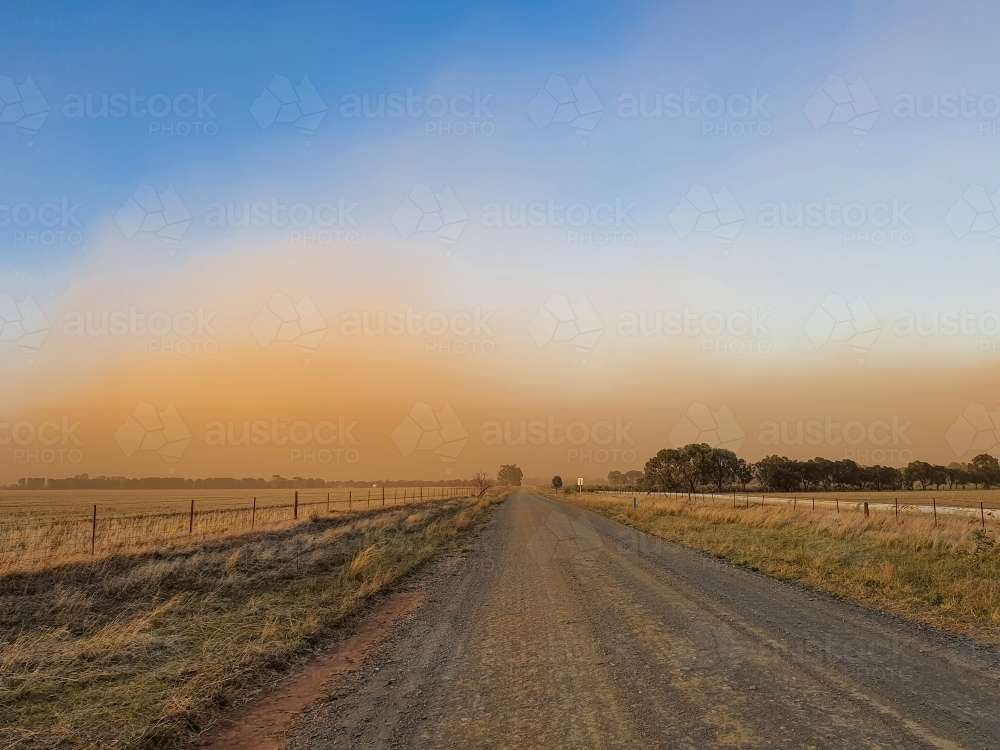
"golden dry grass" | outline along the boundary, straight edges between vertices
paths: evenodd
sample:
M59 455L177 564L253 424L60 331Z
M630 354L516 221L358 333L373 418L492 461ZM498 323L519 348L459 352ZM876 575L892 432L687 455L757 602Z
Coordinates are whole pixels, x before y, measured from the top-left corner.
M332 639L371 594L384 590L442 549L460 543L462 531L476 522L499 495L480 500L464 498L315 519L294 526L148 554L110 557L87 565L67 565L46 572L0 576L0 748L163 748L175 746L210 722L217 713L294 665L299 658Z
M800 502L805 498L814 498L818 501L831 501L835 498L839 498L841 502L857 503L866 501L870 503L891 504L898 499L900 505L921 506L931 506L935 500L939 506L978 508L982 502L986 509L1000 510L1000 489L977 489L935 490L926 490L872 491L808 493L804 492L790 493L767 493L768 498L798 498Z
M0 491L0 575L88 561L98 559L112 555L174 548L209 539L229 537L264 528L286 528L294 522L294 490L238 490L204 491L199 490L99 491ZM303 490L299 492L299 521L316 514L382 507L381 489ZM389 488L386 492L386 506L411 503L422 495L425 502L442 494L467 494L467 490L434 488ZM93 507L97 506L96 536L93 527ZM190 517L192 500L195 509L193 526Z
M940 515L937 524L929 513L902 514L898 519L893 513L834 512L831 508L811 511L809 507L755 506L734 508L727 503L638 496L639 508L632 509L632 495L551 494L555 497L577 503L635 528L773 575L936 626L967 634L989 643L1000 644L1000 550L996 542L1000 525L988 519L984 531L978 516Z

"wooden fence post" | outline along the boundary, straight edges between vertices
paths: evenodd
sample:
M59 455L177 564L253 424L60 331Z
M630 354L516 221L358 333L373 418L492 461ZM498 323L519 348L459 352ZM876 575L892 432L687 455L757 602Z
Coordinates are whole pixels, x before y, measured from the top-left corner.
M981 513L982 527L985 531L985 523L984 506L982 502L980 504Z
M815 511L815 498L813 495L812 500L812 511Z
M298 516L298 490L295 491L294 505L293 516L296 520Z
M349 510L351 509L352 501L352 490L349 490Z
M934 515L934 524L936 525L937 521L936 502L936 498L932 498L933 507Z
M382 498L382 502L384 508L385 502L385 488L384 484L381 488Z
M837 512L839 515L839 498L835 498L835 500Z
M867 501L865 501L864 504L864 513L865 517L869 517L869 505Z
M194 508L194 502L195 504L194 498L192 498L190 507L189 526L189 536L193 535L193 530Z
M898 518L898 497L894 499L895 503L895 517Z
M330 510L330 492L328 492L327 495L327 506L326 508L328 514Z
M96 541L97 511L97 506L95 503L93 507L92 528L92 557L95 553Z
M257 498L255 497L253 498L252 517L252 522L251 524L252 530L255 526L255 518L256 514Z

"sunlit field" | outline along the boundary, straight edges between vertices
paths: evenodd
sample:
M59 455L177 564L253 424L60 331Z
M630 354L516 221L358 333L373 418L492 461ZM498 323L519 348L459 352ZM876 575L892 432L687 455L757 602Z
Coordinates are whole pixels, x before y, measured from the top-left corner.
M732 503L735 497L737 504L745 504L747 499L752 503L760 504L762 496L766 504L795 503L811 504L814 499L818 506L835 506L838 501L846 508L853 509L856 504L868 502L870 506L895 506L897 501L901 509L908 507L933 508L935 502L939 508L962 508L978 510L981 503L988 515L991 510L1000 516L1000 489L934 490L835 491L823 492L773 493L761 493L759 489L749 488L745 491L733 490L716 494L698 492L696 496ZM646 492L622 490L615 494L642 497Z
M143 490L81 491L74 490L0 491L0 573L32 570L114 554L139 552L241 534L264 528L281 528L312 517L356 512L469 495L468 489L433 487L376 488L325 490Z

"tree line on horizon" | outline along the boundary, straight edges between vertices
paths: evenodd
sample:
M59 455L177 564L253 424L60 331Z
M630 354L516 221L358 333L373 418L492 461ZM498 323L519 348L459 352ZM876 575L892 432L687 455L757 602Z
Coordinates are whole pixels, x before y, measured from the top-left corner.
M679 448L661 450L646 462L643 471L611 471L607 477L609 488L643 491L695 492L708 489L720 492L737 488L744 492L751 486L767 492L929 489L1000 486L1000 460L989 454L979 454L966 463L955 462L945 466L915 460L902 468L878 465L866 466L849 459L835 460L819 457L803 461L777 455L768 456L756 462L749 462L727 449L713 448L706 444L689 444Z

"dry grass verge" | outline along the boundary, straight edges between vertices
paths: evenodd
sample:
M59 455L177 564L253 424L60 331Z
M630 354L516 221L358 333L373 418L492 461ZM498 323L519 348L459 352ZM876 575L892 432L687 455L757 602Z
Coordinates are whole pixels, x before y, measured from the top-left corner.
M0 577L0 748L163 748L175 746L205 726L220 711L281 674L311 651L332 639L367 597L393 584L444 548L452 547L500 496L483 499L457 499L313 520L294 527L148 555L107 559L91 565L76 565L36 574Z
M997 525L989 522L982 531L979 518L941 517L935 526L933 518L884 514L840 513L776 507L731 508L718 503L652 498L639 494L639 508L632 509L632 497L547 493L558 499L575 503L650 534L698 549L765 573L935 626L972 636L986 643L1000 644L1000 551L997 544Z

